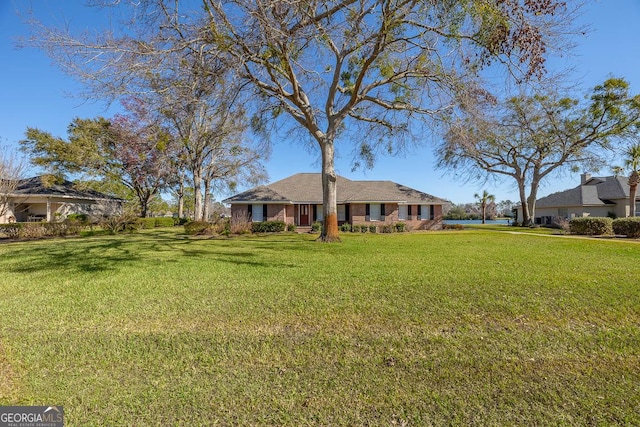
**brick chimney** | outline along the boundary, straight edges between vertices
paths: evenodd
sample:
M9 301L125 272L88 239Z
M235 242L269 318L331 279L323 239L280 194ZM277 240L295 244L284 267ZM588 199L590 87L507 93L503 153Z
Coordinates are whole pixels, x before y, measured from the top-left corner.
M590 178L591 180L591 174L587 173L583 173L585 174L581 174L581 185L584 185Z

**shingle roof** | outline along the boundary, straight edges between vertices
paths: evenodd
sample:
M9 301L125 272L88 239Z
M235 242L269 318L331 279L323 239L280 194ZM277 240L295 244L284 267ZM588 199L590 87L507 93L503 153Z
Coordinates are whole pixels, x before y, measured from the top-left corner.
M260 186L238 194L224 200L223 203L283 202L292 203L302 203L321 204L323 199L321 173L299 173L265 186ZM397 202L414 204L429 203L449 203L442 199L391 181L353 181L338 175L337 182L337 195L338 203L369 202Z
M72 182L65 180L61 182L51 182L43 176L39 176L21 180L16 188L12 193L16 195L29 196L39 195L37 196L49 196L93 200L99 199L122 200L91 189L80 189Z
M629 187L626 177L614 176L607 177L594 177L589 179L583 184L571 189L549 195L538 200L535 205L539 208L552 207L587 206L609 205L613 204L612 200L629 198Z

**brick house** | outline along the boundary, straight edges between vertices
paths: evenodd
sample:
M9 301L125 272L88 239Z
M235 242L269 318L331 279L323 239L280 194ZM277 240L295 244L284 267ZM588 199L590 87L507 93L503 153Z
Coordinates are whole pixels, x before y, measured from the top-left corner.
M338 223L380 225L404 222L409 229L442 229L442 218L443 206L449 202L439 198L391 181L355 181L339 176L337 177ZM323 222L322 186L321 173L299 173L268 185L256 187L228 198L222 202L231 205L232 221L281 221L299 226L310 226L313 222Z

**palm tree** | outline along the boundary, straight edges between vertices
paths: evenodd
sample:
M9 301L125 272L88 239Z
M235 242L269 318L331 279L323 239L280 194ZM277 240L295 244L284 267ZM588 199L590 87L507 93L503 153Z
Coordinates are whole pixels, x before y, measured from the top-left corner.
M636 143L628 147L624 154L626 157L624 166L630 170L630 174L628 179L628 183L630 188L629 200L630 210L630 216L632 217L636 216L636 202L637 188L640 181L640 143Z
M474 194L474 198L476 198L481 207L482 213L482 224L485 224L487 206L491 203L495 202L495 195L489 194L487 190L484 190L481 196L477 193Z

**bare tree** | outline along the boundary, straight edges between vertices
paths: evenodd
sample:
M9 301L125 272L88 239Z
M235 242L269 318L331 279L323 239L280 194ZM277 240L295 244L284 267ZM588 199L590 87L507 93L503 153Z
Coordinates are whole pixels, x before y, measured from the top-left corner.
M5 147L0 147L0 219L8 213L11 203L15 201L15 192L18 187L26 169L24 160Z
M324 224L320 240L338 241L336 176L334 162L337 139L346 140L369 165L379 150L394 152L413 131L422 132L416 118L432 118L456 105L478 86L475 78L478 70L494 61L511 67L523 77L542 75L545 49L553 39L557 25L564 23L565 3L558 1L449 1L427 2L417 0L361 1L231 0L227 1L205 0L209 30L208 43L236 58L240 65L239 74L255 90L256 98L271 118L286 115L315 141L321 152Z
M206 53L205 69L212 58L225 54L232 59L241 82L253 91L257 123L288 117L291 121L282 121L288 128L297 127L316 143L321 153L324 217L321 241L338 241L336 176L334 161L337 141L342 140L370 165L380 150L394 152L405 142L423 131L416 118L432 118L460 103L462 99L483 94L476 80L477 72L488 65L502 64L523 78L543 75L546 51L570 22L567 3L559 0L450 0L426 2L419 0L310 0L202 0L202 10L189 10L176 0L140 0L136 16L144 18L127 27L127 33L116 37L113 32L105 32L90 40L88 35L73 37L67 31L40 27L43 31L34 40L70 73L89 84L93 94L116 93L139 86L150 70L162 70L169 52ZM135 3L115 2L125 9Z
M91 35L84 33L75 36L68 28L46 27L34 19L32 23L34 31L31 43L47 51L63 70L84 83L86 89L83 96L111 101L126 96L144 100L147 106L163 116L182 148L176 155L175 166L186 169L177 172L174 184L180 194L187 176L193 182L196 220L206 218L207 199L215 182L218 186L233 185L241 179L250 184L263 180L266 174L260 161L268 156L269 150L264 146L254 146L245 138L246 114L239 95L241 91L231 73L233 69L229 55L221 55L214 49L204 49L201 24L202 9L191 9L180 1L149 0L137 2L112 2L97 0L91 3L106 11L115 10L126 19L119 28L127 28L122 32L116 27Z
M540 185L546 177L567 168L575 170L581 166L587 170L594 170L604 165L603 150L612 148L612 141L632 130L640 119L640 96L630 96L628 83L622 79L612 78L594 88L590 96L585 102L553 93L514 97L498 105L488 105L486 109L470 111L468 115L451 123L448 133L437 150L440 166L460 172L463 177L474 180L491 177L510 177L516 182L523 211L523 225L530 225L535 215L535 205Z
M247 141L245 134L247 126L245 109L239 99L240 89L229 74L229 63L224 59L197 51L184 54L174 54L178 60L171 69L167 67L162 75L156 75L150 78L150 87L154 89L149 98L161 112L177 135L182 147L185 165L191 174L195 199L195 220L207 220L212 186L214 182L231 184L240 179L245 183L256 183L266 177L260 160L267 157L268 151L264 146L260 151ZM188 60L190 65L186 66Z

